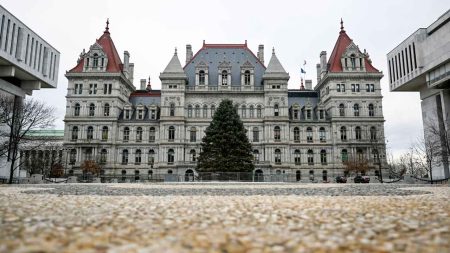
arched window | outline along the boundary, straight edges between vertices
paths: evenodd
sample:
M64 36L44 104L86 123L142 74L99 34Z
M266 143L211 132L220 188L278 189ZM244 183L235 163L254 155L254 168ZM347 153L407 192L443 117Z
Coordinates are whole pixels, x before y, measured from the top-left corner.
M107 159L107 151L106 149L102 149L100 153L100 162L101 164L105 164Z
M374 106L373 104L369 104L368 106L369 116L372 117L375 115Z
M312 151L311 149L307 151L307 155L308 165L313 165L314 163L314 154L313 149Z
M355 136L356 140L361 140L362 138L362 134L361 127L357 126L355 129Z
M124 142L129 141L129 137L130 131L129 127L125 127L123 131L123 140Z
M193 109L192 105L188 105L188 118L192 118Z
M205 85L205 72L204 70L200 70L199 73L199 85Z
M359 105L358 104L354 104L353 108L354 110L354 116L357 116L355 117L359 116Z
M148 153L148 164L153 166L155 158L155 151L152 149L150 149Z
M174 141L175 135L175 128L174 126L170 126L169 128L168 135L168 140L170 141Z
M80 108L81 108L79 103L76 103L74 107L74 116L80 116Z
M249 116L250 118L254 118L254 107L252 104L249 108Z
M342 162L344 162L348 161L348 153L347 149L343 149L341 152L341 158Z
M197 161L196 160L196 153L195 149L191 149L190 152L190 160L193 162Z
M95 116L95 106L92 102L89 107L89 116Z
M142 127L137 127L136 132L136 140L137 142L141 142L142 141L143 131Z
M261 105L258 105L257 108L257 118L261 118L262 116L262 109Z
M275 126L274 129L274 140L276 141L280 141L281 137L281 130L279 126Z
M339 112L340 116L345 116L345 108L344 104L340 104L339 107Z
M319 132L319 136L320 142L326 142L326 132L324 127L320 127Z
M309 172L309 176L311 181L314 181L314 170L310 170Z
M298 127L295 127L294 130L294 142L300 142L300 131Z
M221 74L222 78L222 85L228 85L228 74L226 70L223 70Z
M93 67L98 67L98 54L95 53L93 56Z
M211 117L214 117L215 111L215 105L211 105Z
M191 127L190 132L190 142L196 142L196 140L197 132L195 127Z
M149 132L149 142L155 142L155 129L154 127L150 127Z
M301 172L302 171L298 170L296 172L296 181L300 181L301 179Z
M376 140L377 138L377 134L376 129L375 127L371 127L370 130L370 139L372 140Z
M77 140L78 138L78 132L79 130L77 126L74 126L72 129L72 140Z
M295 165L300 165L301 163L301 153L299 149L296 149L294 152L294 161Z
M173 103L170 104L169 115L171 116L175 116L175 104Z
M320 155L321 163L322 165L326 165L327 163L327 154L326 150L321 150Z
M208 110L207 105L204 105L203 108L203 118L207 118L207 114Z
M124 182L125 182L126 178L126 170L122 170L121 173L122 176L121 181Z
M128 162L128 157L129 153L127 149L125 149L124 151L123 149L122 156L122 164L127 164Z
M357 158L359 161L363 160L364 156L363 150L361 149L357 149L356 152Z
M110 112L110 107L108 103L107 102L104 106L104 116L109 116Z
M195 107L195 117L198 118L200 117L200 107L201 106L197 105Z
M259 162L259 150L255 149L256 150L253 150L254 161L257 162Z
M328 175L327 170L323 170L322 175L322 180L325 182L329 181L328 180Z
M173 174L173 171L172 170L168 170L167 173L169 174Z
M92 126L89 126L87 129L87 137L85 137L89 140L92 140L93 138L93 134L94 130Z
M309 143L313 142L313 131L311 127L308 127L306 130L307 138L307 142L311 142Z
M142 155L142 151L139 149L138 148L135 152L135 164L140 164L141 162Z
M71 149L70 154L70 156L69 161L71 165L75 164L76 160L77 153L76 149Z
M253 127L253 142L259 142L259 131L258 127Z
M174 162L174 151L173 149L169 149L168 152L168 162L169 164L173 164Z
M343 126L340 128L341 140L343 141L347 140L347 133L346 128L347 127Z
M148 170L148 179L150 179L151 180L153 176L153 171L152 170Z
M109 130L107 126L104 126L102 129L102 140L105 141L107 140L109 136L108 137L109 133Z
M135 179L136 181L140 180L140 176L139 178L140 171L139 170L135 170Z
M276 104L274 106L274 116L279 116L279 106L280 105Z
M246 111L247 109L245 105L242 105L241 112L241 116L242 118L246 118Z
M245 85L249 85L251 84L250 81L250 77L251 75L249 70L246 70L244 73L244 83Z
M277 164L281 164L281 153L280 149L275 149L275 163Z

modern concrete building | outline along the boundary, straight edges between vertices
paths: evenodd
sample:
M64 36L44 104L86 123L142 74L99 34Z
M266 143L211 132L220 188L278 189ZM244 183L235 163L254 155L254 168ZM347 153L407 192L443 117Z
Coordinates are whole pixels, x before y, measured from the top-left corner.
M33 90L38 90L42 88L56 88L57 86L60 53L36 33L29 28L17 18L2 6L0 4L0 96L12 97L18 104L24 99L26 95L32 95ZM8 157L0 156L0 178L8 178L9 174ZM0 128L5 131L4 121L0 120Z
M420 92L423 122L425 134L425 138L434 138L436 134L431 133L430 128L438 129L442 134L449 133L450 113L450 9L436 20L436 21L426 28L421 28L412 34L387 54L387 62L389 70L389 76L390 90L395 92L406 91ZM441 162L437 162L434 166L433 173L433 178L445 178L449 177L449 169L448 156L445 151L440 158ZM448 138L440 138L438 137L442 150L446 150Z
M337 41L329 60L325 51L321 53L318 68L318 84L314 90L310 79L296 89L288 90L288 82L290 75L285 71L273 48L266 67L264 56L264 45L259 45L257 55L246 44L209 44L204 42L199 51L194 54L191 46L187 44L185 66L181 64L176 50L160 77L162 90L152 90L150 80L142 79L138 90L133 85L133 64L129 62L130 54L125 50L122 60L117 53L108 26L88 51L81 54L76 66L67 72L68 83L64 145L69 154L70 173L81 175L80 164L86 160L96 160L102 165L104 176L133 176L142 180L163 174L176 174L182 177L195 173L196 159L200 152L200 143L217 107L222 99L231 99L238 107L238 112L247 131L254 152L255 174L286 174L295 175L294 180L308 180L327 181L344 172L344 162L351 158L368 161L371 175L377 174L379 156L384 166L384 123L380 82L383 74L373 66L367 53L360 50L341 27ZM381 143L381 149L374 149L374 142Z

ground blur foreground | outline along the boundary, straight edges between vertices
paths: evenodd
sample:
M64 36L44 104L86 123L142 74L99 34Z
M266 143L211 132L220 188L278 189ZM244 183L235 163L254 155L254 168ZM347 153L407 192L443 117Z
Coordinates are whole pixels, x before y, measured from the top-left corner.
M0 252L209 252L450 252L450 190L448 186L419 187L410 185L390 184L386 185L376 184L277 184L259 183L251 184L229 183L194 183L190 184L76 184L0 186Z

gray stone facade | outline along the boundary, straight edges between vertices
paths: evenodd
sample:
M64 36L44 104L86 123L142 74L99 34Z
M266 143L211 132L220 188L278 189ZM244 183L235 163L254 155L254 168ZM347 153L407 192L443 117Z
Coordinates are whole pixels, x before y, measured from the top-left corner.
M349 69L336 72L327 66L326 54L323 58L322 72L317 86L312 89L310 80L306 80L306 88L288 90L289 74L285 71L273 48L268 65L264 65L264 47L260 44L257 56L244 44L203 44L202 48L194 54L191 46L187 44L186 65L182 67L176 50L165 70L160 74L161 90L152 90L150 81L141 80L140 90L136 90L132 84L133 75L125 74L127 64L118 62L119 71L107 71L113 69L110 58L107 65L93 72L87 70L86 63L94 61L92 50L96 50L96 56L113 57L117 54L115 49L107 48L111 43L105 41L109 36L109 27L90 51L82 54L75 68L67 72L68 84L64 145L68 151L69 163L74 174L82 173L79 169L80 163L86 159L95 159L103 165L105 175L136 175L175 174L182 175L195 171L196 159L200 152L200 143L217 107L222 99L231 99L236 105L254 149L256 172L267 174L287 173L300 175L301 179L315 177L317 181L330 180L335 176L344 173L342 158L355 157L367 159L371 169L370 174L375 174L374 141L378 143L382 165L384 167L384 133L380 79L384 76L367 62L368 56L362 53L353 45L346 45L342 52L333 52L331 60L353 57L356 53L362 60L359 70ZM125 62L129 61L127 52L124 57ZM345 84L346 90L340 90Z

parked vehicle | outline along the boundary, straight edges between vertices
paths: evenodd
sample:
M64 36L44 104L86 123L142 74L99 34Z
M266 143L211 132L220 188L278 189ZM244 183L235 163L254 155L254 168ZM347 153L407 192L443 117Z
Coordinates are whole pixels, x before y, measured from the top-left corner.
M368 183L370 182L370 178L369 177L357 176L354 179L354 183Z
M336 183L346 183L347 182L347 178L344 176L337 176L336 179Z

